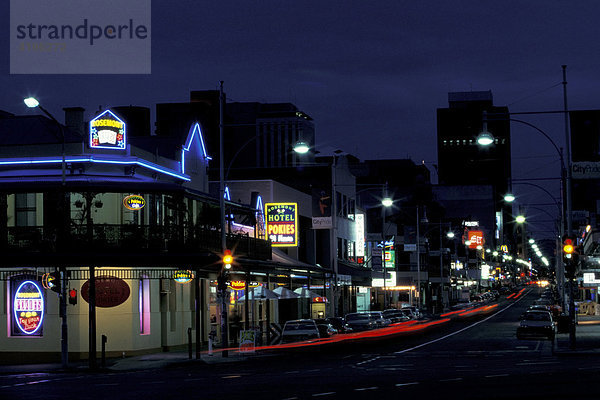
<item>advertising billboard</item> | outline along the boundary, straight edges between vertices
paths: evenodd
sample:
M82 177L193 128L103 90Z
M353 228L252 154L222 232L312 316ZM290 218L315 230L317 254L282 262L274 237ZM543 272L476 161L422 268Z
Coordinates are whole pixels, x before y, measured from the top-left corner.
M268 239L272 242L272 247L294 247L298 245L297 234L298 215L297 214L297 203L267 203L265 206L266 231Z

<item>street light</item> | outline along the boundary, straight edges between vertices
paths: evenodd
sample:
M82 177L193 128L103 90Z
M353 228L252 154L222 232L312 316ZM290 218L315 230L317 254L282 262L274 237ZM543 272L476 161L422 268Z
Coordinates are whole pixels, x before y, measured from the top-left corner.
M565 125L565 143L567 151L566 158L566 164L562 152L548 134L538 127L526 121L510 118L510 116L519 113L500 113L504 120L516 122L529 126L544 136L552 145L557 152L559 156L561 164L561 181L565 190L566 220L564 214L562 216L562 224L564 227L566 221L566 235L572 235L572 203L571 182L572 178L570 148L570 141L568 121L568 114L566 90L566 65L562 66L563 72L564 110L559 112L564 113ZM575 315L574 290L574 279L570 278L570 284L569 307L570 331L570 347L575 348ZM483 129L477 139L478 144L485 146L492 144L488 139L494 137L487 130L487 112L483 111ZM564 273L564 266L561 269L561 277ZM537 114L535 113L521 113L524 114Z
M59 298L59 305L61 320L61 360L63 369L68 367L68 337L67 314L67 290L68 284L66 271L66 267L60 266L61 282L61 292ZM65 179L65 136L62 124L33 97L28 97L23 100L28 108L38 108L58 126L61 137L61 150L62 156L61 171L61 217L65 216L66 207ZM61 235L61 241L64 241L65 231L65 221L62 217L60 229ZM90 366L95 368L95 334L94 337L94 357L92 358L90 352ZM93 302L91 301L95 286L90 281L90 306ZM90 311L90 329L92 327L91 319L94 314ZM90 330L90 339L92 335ZM95 324L93 327L95 332Z

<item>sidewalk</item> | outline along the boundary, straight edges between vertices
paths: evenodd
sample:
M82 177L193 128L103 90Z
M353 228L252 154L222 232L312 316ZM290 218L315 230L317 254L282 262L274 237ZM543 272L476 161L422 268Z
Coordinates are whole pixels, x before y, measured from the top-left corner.
M227 357L223 357L220 352L216 352L212 355L208 355L205 351L201 353L200 359L195 359L195 353L192 354L192 359L189 359L189 355L188 351L173 351L171 352L162 352L122 358L112 358L106 360L106 368L101 369L101 359L97 358L98 371L104 372L109 371L129 371L153 369L159 369L174 364L197 363L210 364L231 363L240 362L259 357L269 357L269 354L254 353L242 354L236 351L230 351ZM0 375L46 373L65 372L62 367L61 363L40 363L37 364L0 365ZM82 361L70 362L67 372L81 372L90 371L87 359Z
M575 348L571 350L570 345L569 333L556 334L556 342L555 353L558 355L600 355L600 316L578 315L578 324L576 325L575 342Z

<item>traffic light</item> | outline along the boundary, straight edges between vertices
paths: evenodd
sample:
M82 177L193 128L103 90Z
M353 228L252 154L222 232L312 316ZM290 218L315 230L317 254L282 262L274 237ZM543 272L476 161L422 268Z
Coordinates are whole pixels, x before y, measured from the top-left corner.
M233 262L233 257L231 251L232 250L225 250L222 259L222 261L226 269L230 269Z
M59 294L61 293L61 285L60 274L59 270L51 273L46 273L42 275L42 285L45 289L49 289Z
M69 304L74 305L78 304L77 303L77 290L75 289L70 289L68 294L69 296Z
M565 237L563 241L563 255L565 259L571 259L575 250L575 243L573 238L571 237Z
M572 237L566 235L563 239L563 258L567 277L572 279L575 278L578 261L578 249L576 245L576 240Z

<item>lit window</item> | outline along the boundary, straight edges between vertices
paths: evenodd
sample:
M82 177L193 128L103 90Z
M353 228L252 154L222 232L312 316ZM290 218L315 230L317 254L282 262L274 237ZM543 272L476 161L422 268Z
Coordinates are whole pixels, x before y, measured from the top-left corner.
M139 281L139 305L140 327L140 335L150 335L150 280L146 278L141 278Z

